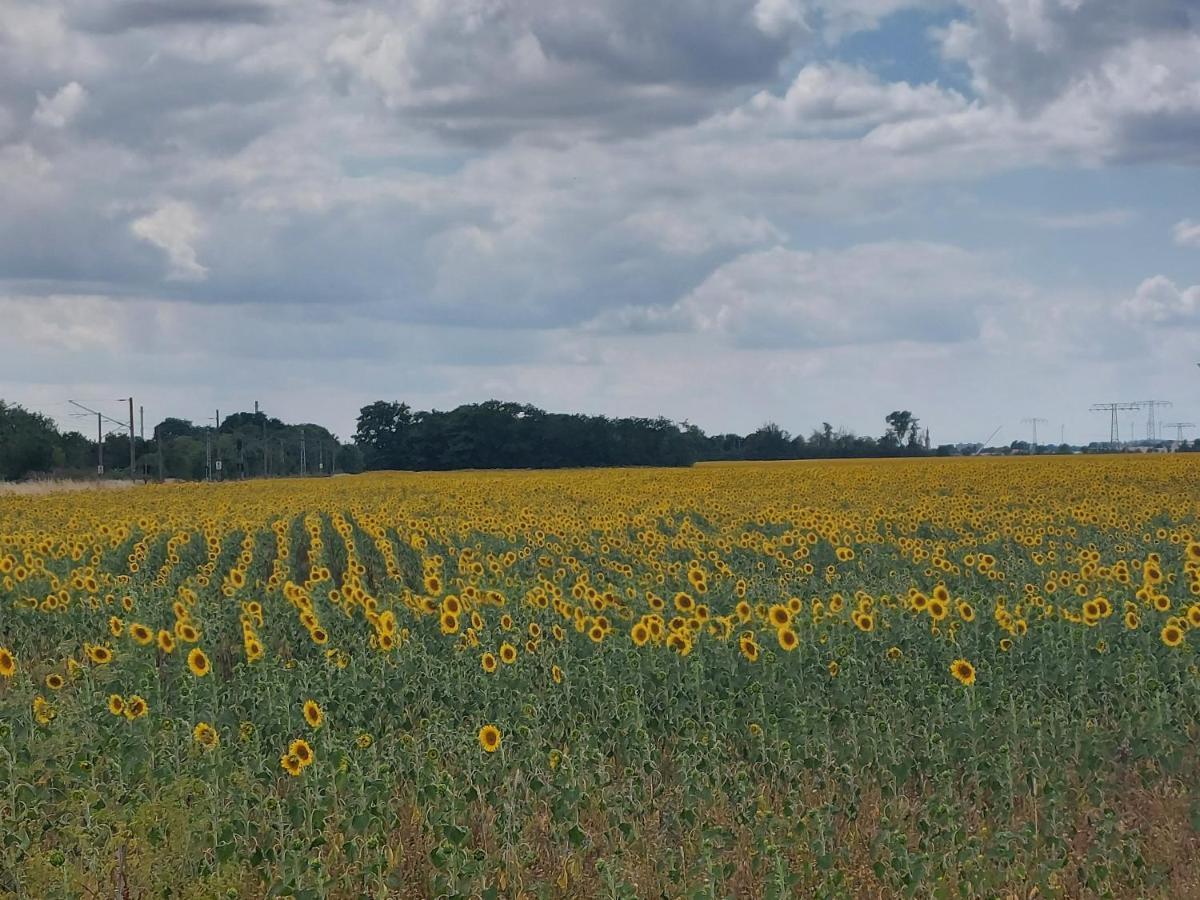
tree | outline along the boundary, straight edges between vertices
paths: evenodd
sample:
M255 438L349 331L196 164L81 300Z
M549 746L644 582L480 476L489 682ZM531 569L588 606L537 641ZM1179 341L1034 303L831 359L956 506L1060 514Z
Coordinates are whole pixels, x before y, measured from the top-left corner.
M362 452L364 464L368 469L395 468L404 468L410 461L408 454L408 434L414 423L412 412L406 404L398 402L377 401L360 409L354 441Z
M891 433L897 445L904 444L910 433L915 434L918 425L918 421L909 410L897 410L888 414L885 419L889 426Z
M59 436L57 429L49 418L41 414L30 412L17 405L8 406L0 399L0 478L7 480L22 478L33 472L49 472L54 465Z

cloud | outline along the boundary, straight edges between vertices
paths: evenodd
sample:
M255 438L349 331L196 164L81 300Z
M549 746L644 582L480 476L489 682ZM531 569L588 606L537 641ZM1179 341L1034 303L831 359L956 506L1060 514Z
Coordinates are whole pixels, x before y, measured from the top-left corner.
M53 128L63 128L77 116L87 102L87 92L77 81L71 81L58 90L53 96L48 97L40 93L37 96L37 106L33 116L35 122Z
M913 86L905 82L886 82L865 69L838 63L813 63L805 66L795 75L782 97L765 90L756 94L730 117L730 127L745 127L753 123L775 133L788 132L804 134L837 133L860 133L885 123L942 117L963 111L968 107L967 101L957 92L931 84Z
M1172 233L1174 242L1178 245L1183 246L1187 246L1200 247L1200 223L1194 222L1189 219L1184 219L1177 223L1173 228Z
M1200 325L1200 284L1182 289L1165 276L1157 275L1142 281L1132 297L1122 302L1118 309L1118 315L1127 321L1158 326L1189 326Z
M444 136L477 144L496 144L524 132L570 133L609 136L644 133L697 120L717 109L730 91L770 81L796 49L813 40L799 9L788 0L665 0L650 7L638 0L610 0L589 4L585 10L548 5L538 0L450 0L387 11L365 9L342 22L324 54L332 79L345 90L366 90L394 114L421 121Z
M153 212L134 220L129 228L137 237L158 247L166 253L169 264L168 280L191 281L203 280L207 277L208 269L197 261L194 244L204 231L194 209L186 203L171 201L161 205Z
M1191 165L1200 164L1197 118L1200 113L1200 9L1190 0L1144 0L1131 4L1122 0L969 0L964 4L970 15L954 21L936 33L945 59L967 65L976 94L991 109L1011 108L1017 120L1042 122L1058 143L1115 160L1169 159Z
M986 259L953 246L933 243L896 241L859 245L842 250L809 252L779 246L746 253L721 266L685 296L668 307L626 307L604 315L591 324L599 330L642 332L681 330L710 334L731 345L745 348L794 349L905 342L936 344L977 340L992 309L1001 306L1021 289L993 274Z

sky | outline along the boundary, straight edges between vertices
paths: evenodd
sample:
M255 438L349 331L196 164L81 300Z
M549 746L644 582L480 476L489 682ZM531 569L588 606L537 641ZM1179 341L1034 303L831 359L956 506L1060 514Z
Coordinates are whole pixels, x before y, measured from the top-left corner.
M878 435L890 410L912 409L938 442L1027 439L1029 417L1043 417L1041 439L1107 440L1110 420L1091 403L1162 398L1161 421L1200 421L1200 4L1193 0L590 0L585 4L530 0L4 0L0 5L0 396L82 429L70 398L117 416L131 393L150 422L261 407L284 420L318 422L349 438L360 406L381 398L439 410L496 397L559 411L666 416L715 432L750 431L768 421L804 435L822 423ZM1121 428L1145 435L1143 412L1123 415Z

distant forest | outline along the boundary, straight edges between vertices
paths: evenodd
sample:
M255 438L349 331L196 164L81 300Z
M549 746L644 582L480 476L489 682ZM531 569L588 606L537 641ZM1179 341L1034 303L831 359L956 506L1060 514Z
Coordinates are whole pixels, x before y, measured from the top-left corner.
M328 428L312 423L288 424L259 412L237 412L209 425L171 417L154 426L147 438L135 437L132 449L135 476L192 480L353 473L374 469L424 470L625 466L688 466L700 461L956 455L961 448L952 444L932 447L916 416L902 409L884 416L886 428L879 437L863 436L824 423L805 438L768 423L748 434L707 434L695 425L658 418L617 418L548 412L530 405L491 400L446 411L417 411L400 402L378 401L361 408L353 440L343 443ZM102 470L106 478L130 476L130 437L127 429L110 431L100 443L76 431L61 432L50 418L0 400L0 479L14 480L48 473L76 477ZM1071 452L1066 445L1041 447L1039 452ZM1027 453L1029 444L1015 440L1008 449ZM1200 450L1199 439L1181 449Z

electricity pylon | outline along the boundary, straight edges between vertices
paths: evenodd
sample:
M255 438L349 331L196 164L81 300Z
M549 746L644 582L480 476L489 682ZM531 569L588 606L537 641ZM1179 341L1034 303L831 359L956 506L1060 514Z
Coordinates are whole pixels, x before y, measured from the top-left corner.
M1045 418L1035 417L1022 418L1022 423L1027 424L1031 424L1032 428L1032 438L1031 453L1036 455L1038 446L1037 437L1037 428L1038 424L1045 424L1049 421Z
M1156 407L1172 407L1171 401L1153 400L1147 400L1145 401L1137 401L1138 406L1145 407L1148 409L1147 429L1147 440L1154 441L1158 439L1155 411Z
M1110 435L1110 449L1116 450L1120 445L1118 411L1137 410L1141 408L1141 404L1137 402L1114 402L1093 404L1090 408L1091 411L1105 411L1111 414Z
M1184 439L1183 434L1183 430L1186 428L1194 428L1196 423L1180 422L1171 422L1169 423L1162 423L1164 428L1173 428L1177 429L1177 442L1182 443Z

